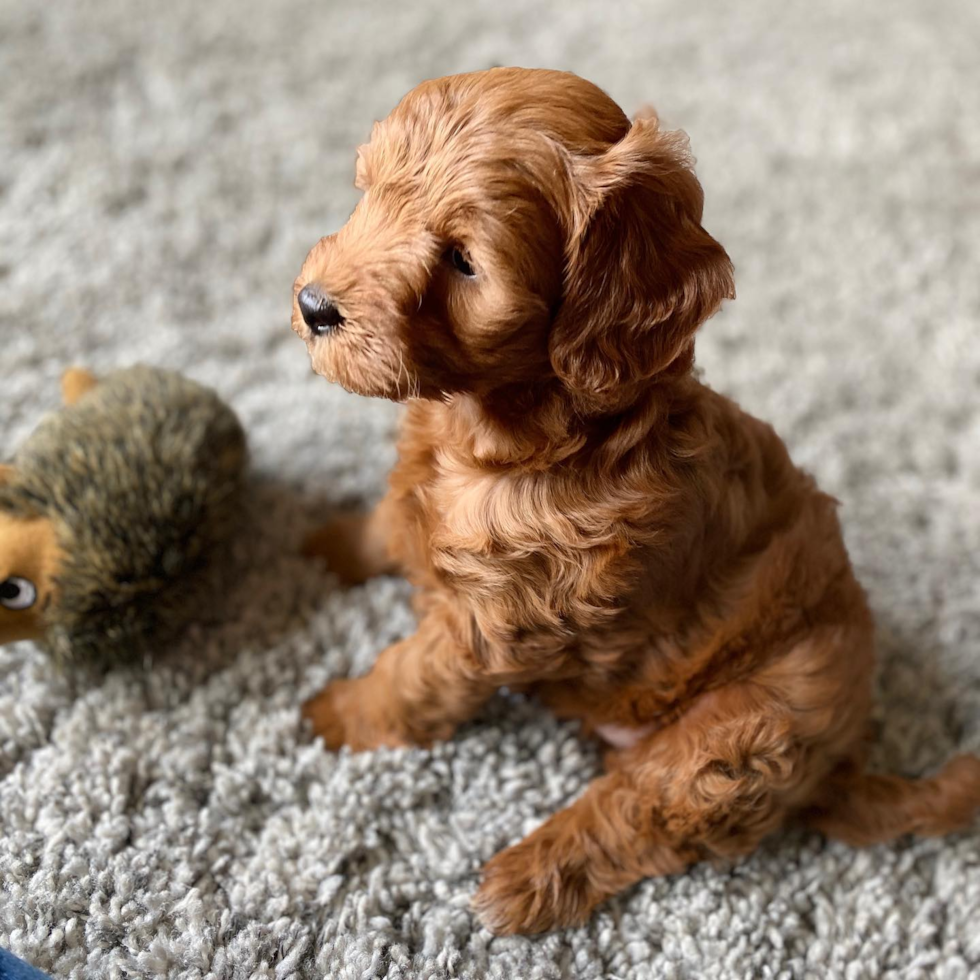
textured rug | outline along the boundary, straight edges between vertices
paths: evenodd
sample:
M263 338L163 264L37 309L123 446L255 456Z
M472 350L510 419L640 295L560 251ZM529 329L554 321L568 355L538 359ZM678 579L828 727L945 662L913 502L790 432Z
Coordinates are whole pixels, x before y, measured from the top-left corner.
M708 380L778 426L799 460L841 499L849 544L880 621L879 766L917 775L959 750L980 749L980 8L970 0L911 3L537 3L342 5L322 2L3 0L0 20L0 458L56 403L58 372L73 361L103 369L140 360L181 370L220 389L248 425L258 477L252 519L220 626L201 626L178 649L90 686L58 675L30 644L0 650L0 944L58 978L622 978L807 978L957 980L980 976L980 833L854 851L795 830L774 838L745 863L645 883L604 906L586 927L535 939L492 939L467 911L481 862L575 797L597 771L597 751L530 703L501 697L454 741L431 750L328 755L303 732L296 705L332 677L365 670L378 650L413 627L407 586L390 578L348 592L292 554L302 534L330 505L377 498L391 461L395 408L349 396L314 376L288 322L291 282L309 245L343 221L353 203L353 148L405 90L424 77L504 63L566 67L595 80L630 110L647 101L691 134L707 196L706 224L732 253L740 297L705 328L698 358Z

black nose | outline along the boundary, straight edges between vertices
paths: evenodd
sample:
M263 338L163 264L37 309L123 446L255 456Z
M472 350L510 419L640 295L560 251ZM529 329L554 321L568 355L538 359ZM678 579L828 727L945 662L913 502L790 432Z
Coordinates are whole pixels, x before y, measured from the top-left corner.
M344 318L331 298L318 286L314 284L308 284L302 288L298 295L297 300L303 319L312 331L318 336L326 334L344 322Z

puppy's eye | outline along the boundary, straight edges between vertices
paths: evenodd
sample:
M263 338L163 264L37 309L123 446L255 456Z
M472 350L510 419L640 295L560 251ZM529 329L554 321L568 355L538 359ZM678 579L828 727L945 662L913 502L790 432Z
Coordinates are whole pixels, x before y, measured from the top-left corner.
M37 592L34 584L23 578L13 576L0 582L0 606L15 611L25 610L33 606L37 598Z
M458 246L452 248L449 253L449 259L456 270L467 277L471 277L475 276L475 271L467 259L463 251Z

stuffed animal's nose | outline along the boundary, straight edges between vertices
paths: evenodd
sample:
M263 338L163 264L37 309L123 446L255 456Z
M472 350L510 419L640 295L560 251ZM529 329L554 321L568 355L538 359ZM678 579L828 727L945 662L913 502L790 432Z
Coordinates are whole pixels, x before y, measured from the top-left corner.
M298 295L297 300L302 317L313 333L318 336L325 335L344 322L344 318L333 300L318 286L314 284L308 284L302 288Z

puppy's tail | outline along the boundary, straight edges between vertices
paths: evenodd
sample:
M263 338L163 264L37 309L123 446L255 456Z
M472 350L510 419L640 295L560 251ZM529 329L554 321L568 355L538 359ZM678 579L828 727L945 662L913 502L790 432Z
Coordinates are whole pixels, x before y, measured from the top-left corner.
M980 758L969 754L952 758L934 777L917 779L867 774L852 767L834 772L820 793L820 803L803 816L809 825L828 836L856 846L872 845L911 833L928 836L938 836L967 827L980 807Z

